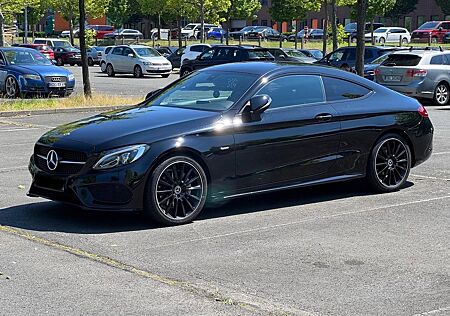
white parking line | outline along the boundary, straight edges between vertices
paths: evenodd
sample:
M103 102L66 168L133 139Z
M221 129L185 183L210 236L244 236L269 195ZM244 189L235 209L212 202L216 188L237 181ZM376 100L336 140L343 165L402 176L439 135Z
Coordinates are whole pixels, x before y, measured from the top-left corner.
M412 315L414 316L420 316L433 315L442 313L448 311L450 311L450 305L449 307L445 307L434 310L429 311L417 314Z
M0 148L3 147L10 147L30 145L34 145L36 143L34 142L25 142L27 143L22 143L6 144L0 144Z
M409 174L414 177L428 179L433 180L450 181L450 179L448 178L442 178L430 176L427 176L415 174Z
M359 214L377 211L404 206L442 200L446 199L450 199L450 194L444 196L401 203L394 204L362 210L356 211L346 212L324 216L309 218L297 221L287 223L272 225L250 229L233 232L228 233L202 237L185 240L178 242L161 245L153 248L162 248L177 245L200 241L209 240L238 235L280 228L314 221L318 220L329 219L335 218L343 216Z
M447 151L443 152L433 152L432 155L441 155L450 154L450 151Z
M12 171L20 170L24 170L28 169L28 166L15 166L17 167L1 168L0 169L0 173L4 173Z

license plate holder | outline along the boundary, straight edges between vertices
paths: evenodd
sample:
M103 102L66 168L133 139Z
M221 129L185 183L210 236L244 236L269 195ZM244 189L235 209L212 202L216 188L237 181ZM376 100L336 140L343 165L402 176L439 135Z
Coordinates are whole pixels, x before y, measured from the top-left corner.
M49 82L48 86L51 88L59 88L66 87L66 83L64 82Z
M384 77L384 81L389 82L400 82L402 80L402 76L396 75L385 75Z

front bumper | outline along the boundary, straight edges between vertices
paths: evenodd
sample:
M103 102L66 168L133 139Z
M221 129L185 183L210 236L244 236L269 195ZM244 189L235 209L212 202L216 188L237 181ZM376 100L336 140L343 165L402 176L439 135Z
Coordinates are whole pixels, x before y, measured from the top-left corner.
M172 66L171 64L169 65L162 65L158 66L152 65L148 65L144 66L144 71L148 74L171 74L172 70Z
M70 175L58 174L53 174L39 168L35 161L35 156L30 157L29 170L32 176L32 182L27 196L36 197L41 197L52 200L59 201L79 206L84 209L97 210L135 211L142 210L143 206L143 199L146 181L147 166L135 163L125 167L102 171L94 171L91 167L95 161L87 161L79 173Z
M50 87L49 83L42 80L35 80L25 79L22 77L20 81L20 85L21 85L20 89L21 93L32 94L57 95L64 96L70 95L73 91L75 86L75 80L70 80L66 82L64 87Z

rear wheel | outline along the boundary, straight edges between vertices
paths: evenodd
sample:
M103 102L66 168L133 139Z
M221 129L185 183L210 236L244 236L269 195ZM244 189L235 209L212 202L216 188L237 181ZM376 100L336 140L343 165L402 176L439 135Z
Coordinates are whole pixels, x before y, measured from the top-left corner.
M144 213L153 220L166 225L175 225L188 223L197 217L205 205L207 194L207 180L206 175L202 167L192 158L185 156L175 156L164 161L157 167L149 179L149 182L147 186Z
M94 62L92 58L88 58L88 66L94 66Z
M387 134L378 141L373 149L369 158L367 174L370 185L378 192L390 192L398 190L407 181L411 167L411 152L407 143L403 138L396 134Z
M106 67L106 71L108 76L111 77L115 76L115 74L113 66L110 64L109 63Z
M434 100L437 105L441 105L442 106L448 104L450 98L450 94L449 87L448 85L444 83L441 83L436 87L434 95Z
M133 74L135 78L142 78L143 76L142 68L138 65L137 64L134 68Z
M384 44L386 42L385 38L381 37L379 40L380 45L381 44Z

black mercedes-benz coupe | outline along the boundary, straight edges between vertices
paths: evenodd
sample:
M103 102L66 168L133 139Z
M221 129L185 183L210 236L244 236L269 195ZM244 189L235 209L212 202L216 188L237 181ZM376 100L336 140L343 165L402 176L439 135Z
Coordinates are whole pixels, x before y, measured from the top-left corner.
M433 126L424 107L417 101L350 73L327 67L273 63L252 62L221 65L198 71L176 81L165 88L150 94L147 100L137 106L105 113L58 127L43 135L36 143L29 167L33 179L29 194L74 204L86 209L142 211L152 219L168 225L186 223L195 219L207 203L272 191L366 177L376 191L387 192L400 189L407 179L411 168L426 160L432 153Z

